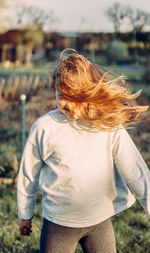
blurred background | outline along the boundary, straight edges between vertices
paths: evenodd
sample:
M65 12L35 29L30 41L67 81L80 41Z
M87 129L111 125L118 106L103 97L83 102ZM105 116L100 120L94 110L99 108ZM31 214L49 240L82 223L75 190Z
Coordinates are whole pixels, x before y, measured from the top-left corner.
M39 252L39 242L40 230L42 222L41 215L41 194L37 195L37 205L35 211L35 216L33 222L33 233L30 238L22 238L19 234L16 201L16 185L18 169L22 151L25 142L30 128L33 122L40 116L52 109L56 108L55 94L51 87L51 76L59 59L60 52L65 48L74 48L93 62L105 68L116 75L126 75L131 91L136 91L142 88L142 93L138 100L139 105L150 105L150 4L149 0L120 0L116 1L110 0L95 0L91 1L87 0L69 0L57 0L53 1L45 0L0 0L0 198L0 253L7 252ZM150 252L150 222L148 218L137 202L132 208L112 218L115 227L117 246L118 252L140 253L146 252ZM137 126L129 131L133 139L147 164L150 168L150 109L145 116ZM82 252L79 245L76 252Z

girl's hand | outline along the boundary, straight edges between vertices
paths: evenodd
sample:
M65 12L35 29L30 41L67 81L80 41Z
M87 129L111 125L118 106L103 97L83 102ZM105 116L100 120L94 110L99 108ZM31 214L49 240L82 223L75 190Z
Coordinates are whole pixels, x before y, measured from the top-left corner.
M32 227L32 220L31 219L25 220L26 219L21 219L19 229L20 227L20 234L25 236L28 235L29 236L32 231L31 229Z

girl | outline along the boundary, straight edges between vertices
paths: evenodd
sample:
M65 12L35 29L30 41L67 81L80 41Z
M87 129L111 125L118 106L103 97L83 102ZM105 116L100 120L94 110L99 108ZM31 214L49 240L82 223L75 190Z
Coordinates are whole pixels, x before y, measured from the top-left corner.
M33 124L23 154L18 179L18 203L19 217L21 218L20 227L20 233L23 235L29 235L31 231L31 221L35 204L36 194L40 186L43 195L42 205L43 225L41 233L40 248L41 253L74 253L78 242L80 242L84 252L89 253L115 253L116 251L114 231L110 219L110 217L130 207L135 201L135 196L150 217L150 173L146 165L134 144L125 129L128 125L133 123L148 107L139 106L135 105L134 100L139 94L139 92L133 95L125 88L123 78L119 77L112 80L96 66L75 51L66 55L66 50L61 53L60 63L55 72L53 78L53 85L56 89L56 97L58 109L52 111L41 117Z

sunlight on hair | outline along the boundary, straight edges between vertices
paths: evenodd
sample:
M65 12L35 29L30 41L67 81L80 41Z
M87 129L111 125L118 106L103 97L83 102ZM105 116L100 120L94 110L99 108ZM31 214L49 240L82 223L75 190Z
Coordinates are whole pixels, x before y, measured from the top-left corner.
M121 124L125 127L134 123L138 119L142 112L146 111L148 108L148 106L137 106L135 99L141 94L141 90L132 95L127 87L127 83L124 76L121 76L113 78L110 77L110 72L104 72L104 69L97 66L93 64L83 56L79 54L73 49L67 49L62 51L60 58L61 60L59 65L55 71L53 78L53 82L56 88L61 95L61 99L65 98L64 99L70 102L71 111L75 113L77 112L78 120L85 125L103 130L110 130L119 127ZM67 55L65 58L65 53Z
M69 48L67 48L63 50L60 54L60 60L63 60L67 57L72 54L77 54L78 53L75 49Z

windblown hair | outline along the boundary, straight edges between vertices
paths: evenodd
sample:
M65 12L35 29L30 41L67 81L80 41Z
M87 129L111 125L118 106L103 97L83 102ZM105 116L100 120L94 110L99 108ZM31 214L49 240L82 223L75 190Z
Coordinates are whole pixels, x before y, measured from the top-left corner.
M77 53L67 55L69 56L65 58L60 60L60 64L55 71L53 77L53 85L60 93L62 98L63 98L70 102L72 112L73 111L79 111L78 118L84 125L95 127L102 130L111 130L120 126L121 125L125 127L134 123L138 119L142 112L146 111L148 108L148 106L140 106L136 105L135 100L140 94L141 90L134 94L131 94L127 87L126 83L123 76L120 76L116 78L110 78L108 72L104 72L101 68L93 64L83 56Z

